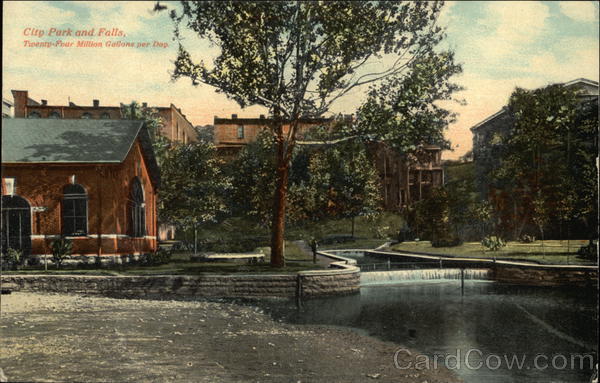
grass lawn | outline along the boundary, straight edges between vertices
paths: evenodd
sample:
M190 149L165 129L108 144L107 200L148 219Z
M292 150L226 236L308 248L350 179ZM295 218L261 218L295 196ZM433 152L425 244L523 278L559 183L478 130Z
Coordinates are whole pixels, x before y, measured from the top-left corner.
M582 246L587 245L588 240L571 240L569 250L566 239L562 241L556 240L545 240L543 248L540 240L530 243L508 242L504 248L494 252L485 250L479 242L468 242L456 247L444 247L436 248L431 246L430 242L426 241L415 242L413 241L400 243L392 246L391 250L419 252L466 257L506 259L506 260L517 259L534 261L546 264L589 264L589 261L578 258L576 252Z
M270 267L269 248L258 248L257 251L262 251L265 255L264 262L249 264L247 260L240 260L205 262L194 262L190 261L191 254L186 252L173 253L170 263L153 266L126 265L122 266L116 265L110 268L72 268L65 266L60 270L50 266L47 272L39 266L35 268L25 267L18 271L3 271L7 274L66 274L89 275L158 275L162 274L181 275L197 275L207 273L232 274L237 273L293 273L299 271L322 268L312 263L312 255L305 254L298 246L291 242L286 242L286 267L282 269L274 269Z

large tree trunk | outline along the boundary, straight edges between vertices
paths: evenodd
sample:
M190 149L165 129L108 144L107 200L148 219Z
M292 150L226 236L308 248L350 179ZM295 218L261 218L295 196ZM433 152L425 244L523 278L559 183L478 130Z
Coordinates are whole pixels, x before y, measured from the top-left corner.
M285 144L282 139L277 142L277 153L276 188L274 198L274 205L272 227L271 250L271 267L285 267L284 250L285 214L288 183L289 165L286 157Z

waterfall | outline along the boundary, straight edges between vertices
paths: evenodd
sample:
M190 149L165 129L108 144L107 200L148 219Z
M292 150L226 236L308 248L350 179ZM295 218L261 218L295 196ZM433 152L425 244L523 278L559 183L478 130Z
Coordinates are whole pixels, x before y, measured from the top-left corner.
M434 269L422 269L400 270L365 272L361 272L360 280L362 285L386 284L407 282L408 281L414 282L432 280L460 280L461 276L461 270L457 268L444 269L436 268ZM464 269L464 276L465 280L487 280L491 279L491 269Z

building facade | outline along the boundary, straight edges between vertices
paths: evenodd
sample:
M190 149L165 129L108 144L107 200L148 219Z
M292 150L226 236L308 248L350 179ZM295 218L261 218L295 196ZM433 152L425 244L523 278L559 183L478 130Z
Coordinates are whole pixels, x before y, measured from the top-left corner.
M422 146L416 153L409 155L403 155L383 143L370 145L369 150L381 180L381 193L384 205L387 210L399 210L426 197L432 188L443 185L443 168L441 162L441 147L430 145ZM269 119L262 115L258 118L238 118L235 114L228 118L220 118L215 115L213 141L222 157L229 159L234 158L244 146L255 140L260 131L268 129ZM319 126L327 126L333 122L333 118L321 118L315 119L307 118L300 120L300 136L311 128ZM284 124L285 134L289 128L289 124ZM345 116L347 120L352 116Z
M83 106L75 104L71 102L67 105L49 105L46 99L39 102L30 98L27 90L12 90L14 102L14 118L41 118L64 119L110 119L114 120L123 118L121 106L101 106L99 100L94 99L91 105ZM172 104L167 107L150 107L156 110L163 120L164 124L162 132L168 139L185 143L197 141L196 133L193 126L179 108ZM147 103L142 103L142 108L148 108Z
M120 120L29 119L16 118L3 120L2 131L2 249L14 248L33 255L51 255L51 241L62 236L73 240L73 255L106 256L137 255L157 251L157 192L160 182L159 172L147 130L142 121Z

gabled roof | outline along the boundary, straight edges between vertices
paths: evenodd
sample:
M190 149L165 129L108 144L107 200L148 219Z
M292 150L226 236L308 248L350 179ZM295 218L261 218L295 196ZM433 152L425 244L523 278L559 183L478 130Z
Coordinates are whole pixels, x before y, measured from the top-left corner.
M160 179L159 173L147 130L141 120L103 120L81 119L38 119L16 118L2 120L2 163L120 163L124 161L134 144L135 140L139 137L144 155L153 183L158 186Z

